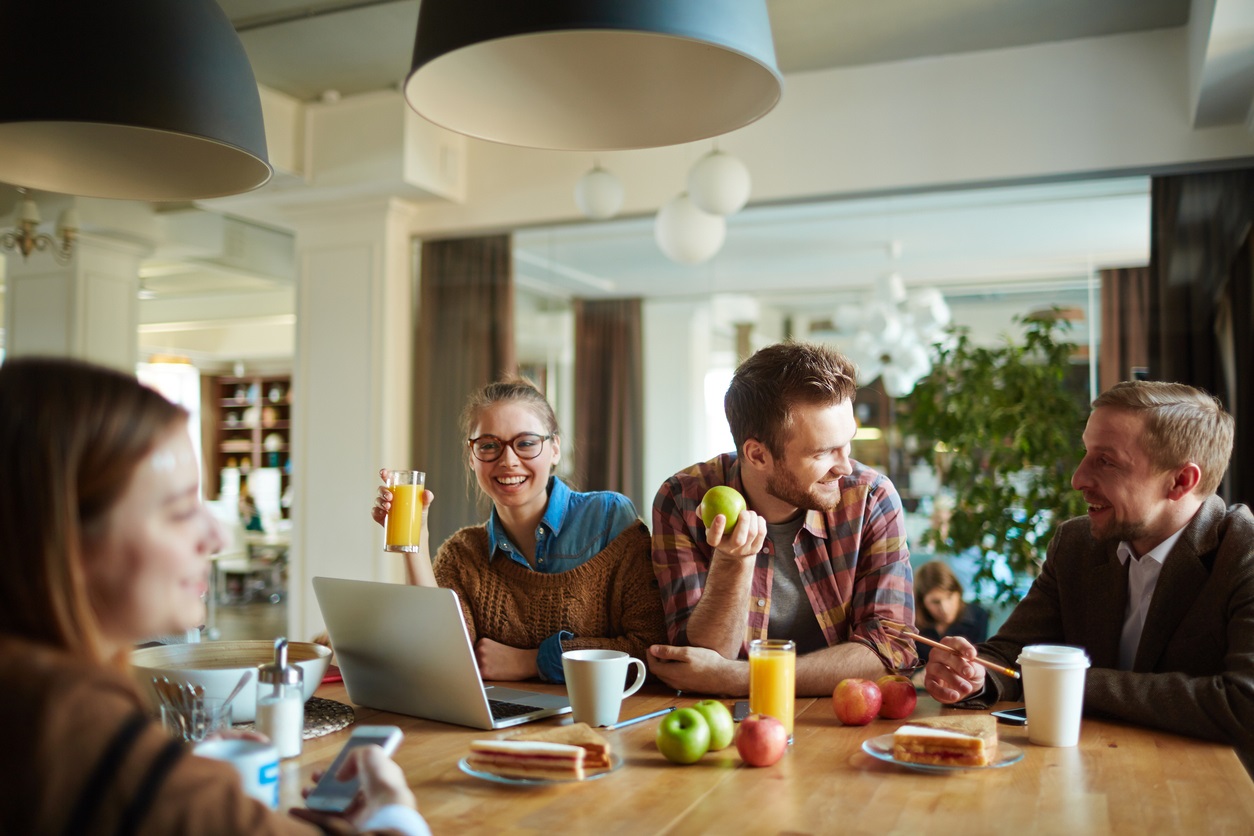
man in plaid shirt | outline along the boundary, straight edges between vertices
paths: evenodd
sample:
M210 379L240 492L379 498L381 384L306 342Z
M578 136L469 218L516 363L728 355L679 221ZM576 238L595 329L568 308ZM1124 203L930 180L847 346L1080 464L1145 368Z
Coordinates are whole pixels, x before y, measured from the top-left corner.
M651 647L649 665L659 678L679 690L740 696L748 693L748 641L761 638L788 638L797 643L796 690L800 696L827 695L844 677L872 678L913 667L918 660L912 646L890 641L879 619L914 625L912 578L900 499L889 479L848 457L856 425L852 405L856 393L855 366L840 353L820 346L788 341L760 350L738 367L725 398L725 410L737 449L674 475L660 488L653 506L653 558L671 644ZM748 506L730 533L721 514L707 530L698 511L706 490L717 485L731 486L744 496Z

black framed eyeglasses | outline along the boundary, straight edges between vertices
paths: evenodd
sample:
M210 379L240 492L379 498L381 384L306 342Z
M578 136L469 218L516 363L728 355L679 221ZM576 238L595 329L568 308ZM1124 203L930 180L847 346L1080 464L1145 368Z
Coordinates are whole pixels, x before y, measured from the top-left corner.
M511 448L519 459L528 460L538 457L541 453L545 441L553 438L553 434L543 435L532 433L522 433L507 441L491 435L484 435L467 441L475 458L486 463L493 462L500 458L507 446Z

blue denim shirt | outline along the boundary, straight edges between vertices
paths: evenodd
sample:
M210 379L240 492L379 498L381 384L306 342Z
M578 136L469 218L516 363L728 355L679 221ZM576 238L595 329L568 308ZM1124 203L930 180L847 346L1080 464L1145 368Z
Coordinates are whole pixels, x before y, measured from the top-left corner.
M606 548L610 542L638 518L634 505L626 496L612 491L574 492L560 479L553 475L548 482L548 505L536 529L535 571L556 574L576 568ZM561 661L561 641L575 637L572 632L564 630L543 640L538 650L537 665L541 677L547 681L562 683L564 679ZM530 568L527 559L510 540L494 507L486 524L490 559L509 559Z

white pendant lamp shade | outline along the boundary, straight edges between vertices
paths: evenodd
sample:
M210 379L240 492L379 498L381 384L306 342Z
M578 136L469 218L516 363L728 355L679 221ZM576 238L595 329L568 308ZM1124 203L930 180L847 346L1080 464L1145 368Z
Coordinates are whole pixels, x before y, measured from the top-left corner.
M404 88L407 101L425 119L462 134L511 145L564 150L615 150L665 146L721 135L756 120L773 108L780 96L782 79L776 64L765 0L551 0L545 3L516 0L423 0L420 6L411 71Z
M687 194L681 194L670 201L659 210L654 225L655 240L662 251L668 258L679 263L691 265L702 263L715 255L724 243L726 232L726 222L723 217L704 213L693 205Z
M7 4L0 33L0 95L0 181L44 191L134 200L186 200L234 194L262 186L271 177L258 89L240 38L215 0L128 0L120 3L77 3L31 2Z
M702 157L690 170L688 180L688 192L693 203L704 212L724 216L734 214L745 206L750 196L751 180L748 169L743 162L733 155L716 150Z
M622 207L624 200L624 192L622 184L614 174L597 166L583 175L577 183L575 189L575 201L581 212L590 219L603 220L614 217Z

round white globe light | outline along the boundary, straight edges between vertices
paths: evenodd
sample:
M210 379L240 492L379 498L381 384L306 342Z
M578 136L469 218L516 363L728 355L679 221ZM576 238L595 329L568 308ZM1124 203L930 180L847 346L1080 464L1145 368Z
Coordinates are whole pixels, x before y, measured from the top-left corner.
M750 174L744 163L735 156L717 150L709 153L696 162L689 172L688 187L692 202L705 213L724 216L736 213L745 206L750 196L751 186Z
M660 209L655 219L654 232L656 242L663 253L672 260L680 263L693 265L706 261L718 252L724 242L726 234L725 218L703 212L693 205L687 194L681 194L671 200Z
M613 174L598 166L585 173L575 185L575 201L582 214L591 219L602 220L614 217L622 207L624 200L624 189L618 178Z

